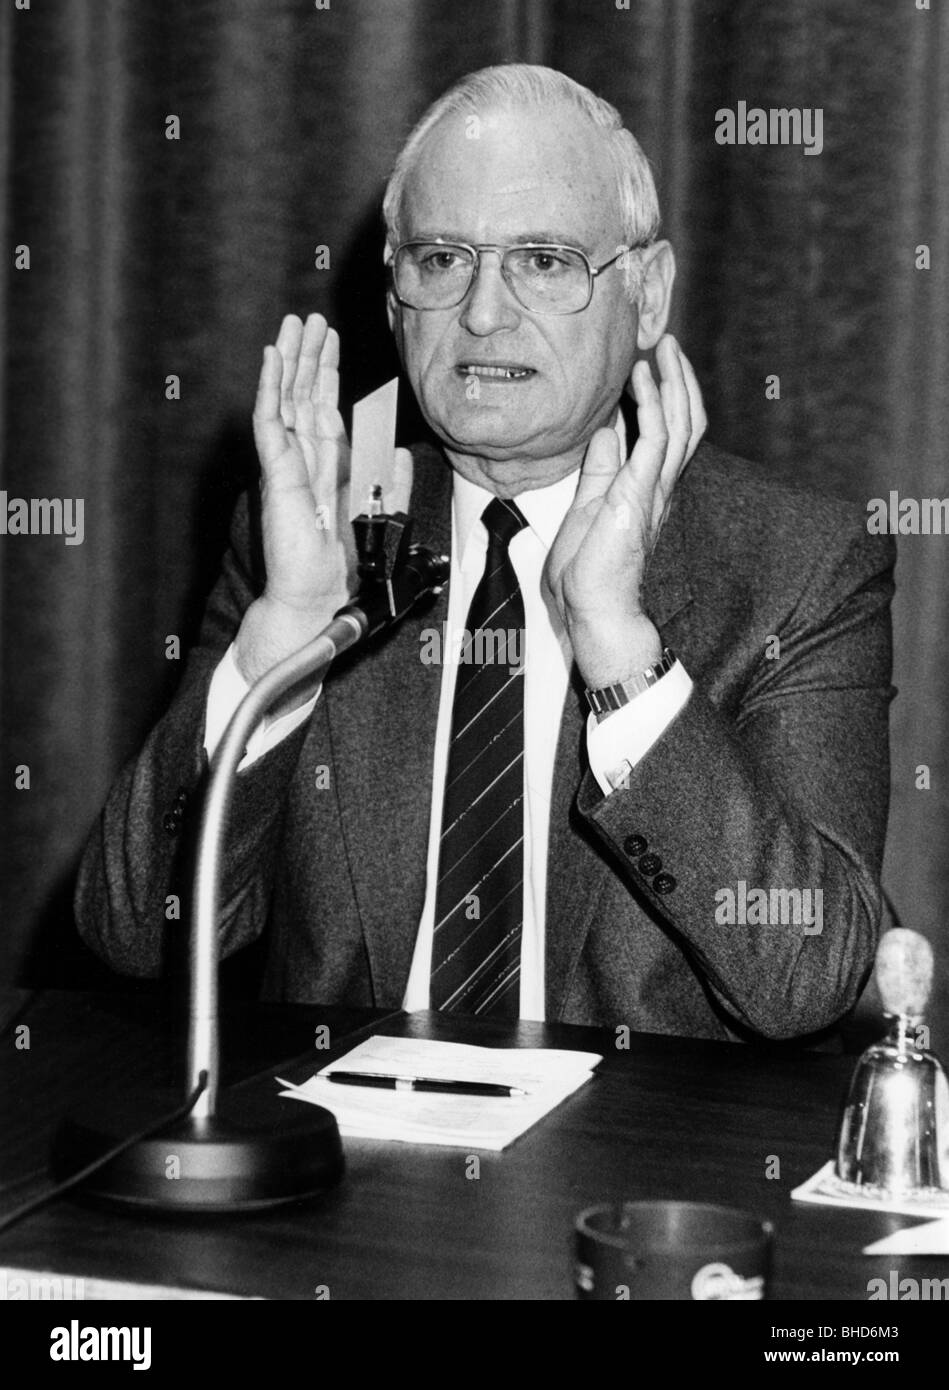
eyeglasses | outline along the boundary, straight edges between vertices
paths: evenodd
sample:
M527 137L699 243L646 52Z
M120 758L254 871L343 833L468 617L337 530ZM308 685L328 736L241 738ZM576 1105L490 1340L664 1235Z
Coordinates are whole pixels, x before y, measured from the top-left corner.
M394 291L401 304L420 311L453 308L464 300L479 270L481 257L486 251L499 255L502 278L518 302L532 313L556 315L573 314L583 311L592 299L594 279L632 250L632 246L621 247L613 258L595 267L584 253L576 248L555 244L485 245L413 240L398 245L389 266Z

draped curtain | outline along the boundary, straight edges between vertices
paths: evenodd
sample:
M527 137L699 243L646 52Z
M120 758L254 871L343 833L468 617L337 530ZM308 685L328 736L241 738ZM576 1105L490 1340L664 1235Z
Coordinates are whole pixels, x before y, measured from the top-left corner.
M249 417L261 350L286 312L323 311L341 330L343 395L348 403L396 372L383 315L379 194L401 141L426 104L464 71L506 60L549 62L615 103L651 157L679 267L674 328L700 375L715 443L765 462L779 478L854 499L946 495L949 84L949 6L898 0L554 0L482 0L476 5L401 0L8 0L0 10L0 170L5 188L0 289L0 485L9 498L83 499L83 543L67 545L62 535L0 535L0 813L2 820L0 971L19 983L89 985L105 978L73 934L69 901L78 853L114 775L166 704L197 622L224 545L232 501L255 472ZM929 934L941 965L939 1008L949 1010L947 724L948 536L901 537L895 615L892 807L885 882L906 923ZM715 112L747 106L822 109L823 149L717 144ZM414 412L403 401L402 438L410 437Z

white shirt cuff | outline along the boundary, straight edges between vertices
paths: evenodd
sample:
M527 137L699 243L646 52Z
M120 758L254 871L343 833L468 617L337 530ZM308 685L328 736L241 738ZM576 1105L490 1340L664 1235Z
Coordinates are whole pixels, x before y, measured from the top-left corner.
M609 795L618 788L627 786L630 773L685 706L694 684L678 659L659 681L599 723L591 711L587 726L587 751L591 770L604 794Z
M250 688L237 667L232 643L218 665L212 677L207 700L204 745L210 762L233 715ZM312 712L319 696L321 687L305 704L270 722L265 719L254 731L248 741L238 771L245 769L275 747L306 720Z

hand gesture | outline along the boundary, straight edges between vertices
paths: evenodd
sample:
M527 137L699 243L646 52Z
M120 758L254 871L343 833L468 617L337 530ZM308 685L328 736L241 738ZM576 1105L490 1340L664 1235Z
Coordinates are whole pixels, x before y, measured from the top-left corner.
M349 446L339 409L339 337L320 314L311 314L304 325L296 315L285 316L275 345L265 347L253 418L255 440L261 468L262 528L267 583L262 598L247 611L237 642L238 666L250 681L317 634L355 591L356 557L348 512ZM407 507L411 487L411 456L408 450L396 449L396 507Z
M658 659L661 642L641 604L641 589L646 567L678 477L698 445L707 423L699 387L692 369L673 337L664 335L655 352L661 380L657 388L647 361L639 360L632 371L632 387L638 407L639 437L629 458L623 464L615 429L599 429L592 437L583 462L577 492L549 554L545 570L546 581L565 624L579 668L590 689L619 682Z

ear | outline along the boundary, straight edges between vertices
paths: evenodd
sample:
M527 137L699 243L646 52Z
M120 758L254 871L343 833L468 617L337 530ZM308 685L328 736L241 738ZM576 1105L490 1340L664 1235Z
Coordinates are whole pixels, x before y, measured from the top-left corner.
M641 251L642 280L638 294L638 314L639 318L637 344L641 352L653 348L665 332L671 305L672 290L676 268L674 253L669 243L663 240L655 243Z

